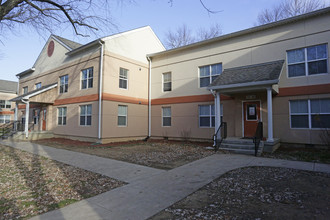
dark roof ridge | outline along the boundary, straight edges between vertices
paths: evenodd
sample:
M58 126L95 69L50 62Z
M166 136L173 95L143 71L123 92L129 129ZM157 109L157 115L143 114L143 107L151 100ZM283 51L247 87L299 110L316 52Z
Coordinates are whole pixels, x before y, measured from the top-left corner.
M280 62L284 62L284 59L281 60L271 61L263 63L254 64L243 66L228 68L224 70L231 70L240 69L244 69L253 67L262 66L266 65L273 64Z

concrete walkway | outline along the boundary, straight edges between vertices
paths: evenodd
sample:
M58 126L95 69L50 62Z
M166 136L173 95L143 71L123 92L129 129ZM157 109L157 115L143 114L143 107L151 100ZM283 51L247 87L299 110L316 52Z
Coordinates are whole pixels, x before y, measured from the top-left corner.
M121 180L125 179L125 172L127 171L126 177L128 184L124 186L104 193L99 195L70 205L58 210L55 210L33 218L31 219L140 219L145 219L155 214L187 196L225 173L236 168L251 166L268 166L289 168L330 173L330 165L305 162L292 161L272 159L241 155L221 154L215 154L206 158L201 159L169 171L165 171L117 161L84 154L37 145L24 142L19 143L7 142L0 142L0 144L8 145L20 149L45 156L78 167L100 173ZM122 174L116 171L110 171L114 169L121 169ZM108 166L102 168L96 166ZM87 157L88 161L84 161Z

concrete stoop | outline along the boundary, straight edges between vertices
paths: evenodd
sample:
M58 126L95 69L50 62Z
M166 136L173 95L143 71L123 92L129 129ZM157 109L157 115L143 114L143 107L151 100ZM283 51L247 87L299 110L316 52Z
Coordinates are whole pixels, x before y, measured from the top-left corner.
M233 153L240 154L250 155L254 155L255 153L255 146L252 139L244 139L234 138L231 138L223 140L219 149ZM263 151L264 143L265 142L261 141L259 147L257 155L259 156L261 155Z
M17 132L8 138L8 140L35 140L49 138L53 138L54 136L54 134L52 132L48 131L30 131L27 139L24 132Z

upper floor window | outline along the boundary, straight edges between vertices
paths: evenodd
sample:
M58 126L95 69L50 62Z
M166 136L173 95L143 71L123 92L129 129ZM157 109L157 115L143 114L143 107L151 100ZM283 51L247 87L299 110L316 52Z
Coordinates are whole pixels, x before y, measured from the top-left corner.
M219 76L222 72L222 65L223 64L219 63L217 64L216 64L204 66L199 67L200 85L200 87L206 87L212 83L218 75Z
M35 85L35 89L37 89L41 88L41 82L40 82L36 84Z
M123 68L120 68L119 79L119 88L127 89L128 87L128 70Z
M92 113L92 105L84 105L80 106L80 125L87 126L87 125L91 125Z
M118 105L118 126L127 126L127 108L129 107L122 105Z
M167 127L171 126L171 107L163 107L162 110L162 126Z
M81 90L82 89L92 88L93 86L93 67L92 67L82 70L81 86Z
M330 99L313 99L311 100L294 100L290 101L290 114L291 128L330 128Z
M11 108L11 102L6 100L0 100L0 108Z
M28 86L24 86L26 87L23 87L23 92L22 90L23 94L29 93L28 92Z
M67 107L59 107L58 110L58 125L66 125L66 121Z
M171 72L167 72L169 73L163 73L163 92L171 91L172 89L172 83L171 76Z
M287 51L288 73L288 77L304 76L311 75L328 73L327 44L320 45L304 48L293 50Z
M61 76L60 79L60 91L58 92L63 93L69 92L68 91L68 75L63 75L65 76Z

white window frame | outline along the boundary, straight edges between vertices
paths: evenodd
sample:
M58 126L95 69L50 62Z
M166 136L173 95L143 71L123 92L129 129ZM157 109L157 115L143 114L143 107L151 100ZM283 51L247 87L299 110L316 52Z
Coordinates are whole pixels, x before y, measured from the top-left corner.
M88 104L86 105L81 105L79 106L80 110L79 125L82 126L90 126L92 125L92 104ZM81 123L81 117L84 117L85 118L84 121L86 123L82 124ZM90 124L87 124L87 120L88 122L87 118L90 116L91 117ZM90 115L89 113L88 115L88 110L87 110L90 105L91 111ZM82 107L85 106L85 112L82 112Z
M172 111L170 106L166 106L162 107L162 127L171 127L172 125L172 119L171 121L172 115ZM164 109L170 109L170 116L164 116ZM170 118L170 125L164 125L164 118Z
M93 67L91 67L81 70L81 88L82 90L85 89L93 88L93 84L94 82L93 77L94 75L93 71ZM88 78L84 79L84 74L85 70L87 73L87 77ZM83 81L86 81L86 88L83 87ZM91 82L92 82L90 87L89 85L91 80Z
M59 88L59 92L60 94L65 93L69 92L68 91L68 74L66 75L60 76L60 81L59 85L60 84ZM62 78L64 78L64 83L62 83Z
M127 127L127 120L128 110L128 106L126 105L118 105L118 110L117 125L119 127ZM125 125L120 125L119 122L119 117L125 117ZM119 109L121 107L125 107L126 109L126 114L120 114Z
M63 126L67 124L67 107L58 107L57 110L58 114L57 121L57 125ZM61 118L61 123L59 123L59 118ZM65 109L65 114L63 114L64 111L63 110ZM65 119L65 123L63 123L64 121L64 117Z
M327 74L329 73L328 56L328 44L325 43L325 44L321 44L310 46L307 47L294 49L286 51L287 69L287 77L290 78L303 77L310 76L314 76L318 75ZM308 48L320 46L323 45L325 45L326 47L326 58L312 60L308 60L308 52L307 54ZM325 73L309 74L308 63L310 62L323 61L321 60L326 60L327 69ZM293 63L289 63L288 56L288 52L297 50L301 50L302 48L304 51L304 61ZM305 75L295 76L289 76L289 66L291 65L295 65L298 64L304 64L305 68Z
M198 87L200 88L204 88L208 86L213 82L212 77L217 76L219 76L223 71L223 67L222 63L217 63L213 64L201 66L198 67L199 78L198 83L199 83ZM214 65L221 65L221 72L216 74L213 74L212 71L212 66L216 66ZM203 67L208 67L209 69L209 75L207 76L201 76L201 68L205 68ZM205 86L201 86L201 79L203 78L209 78L209 84Z
M128 88L128 84L129 70L124 68L120 67L119 74L119 87L120 89L124 89L127 90ZM122 87L121 88L121 84L120 82L122 81L126 81L126 88ZM122 71L126 72L126 76L122 75Z
M35 89L38 89L42 87L42 83L40 82L35 84Z
M22 88L22 93L24 94L28 93L28 86L26 86Z
M326 115L330 114L330 110L329 112L316 113L312 113L311 110L311 101L313 100L317 100L330 99L328 98L322 98L318 99L303 99L289 100L289 111L290 129L306 129L315 130L326 129L330 129L328 128L322 128L312 127L312 116L315 115ZM307 109L307 113L291 113L291 101L299 101L297 100L302 101L307 101L308 108ZM292 127L292 120L293 119L290 117L294 115L304 115L308 117L308 127L302 128L300 128Z
M163 73L162 76L162 91L164 92L168 92L172 91L172 73L170 72L165 72L167 73ZM170 84L170 89L165 91L165 84ZM170 80L165 80L165 75L170 75Z
M38 109L34 109L32 112L33 116L33 122L34 124L38 124L39 122L40 111Z
M11 109L11 107L12 103L10 101L6 100L0 100L0 108L3 109ZM1 104L2 103L4 104Z
M216 126L212 126L212 117L216 118L215 117L216 112L214 104L206 104L204 105L198 105L198 120L199 128L213 128ZM209 117L210 123L210 125L208 126L201 126L200 122L200 118L202 117ZM205 115L201 115L200 108L200 106L208 106L209 108L209 114ZM220 104L220 114L221 120L222 122L223 114L223 104ZM212 106L214 106L214 115L212 115Z
M11 117L11 115L0 115L0 124L10 123Z

